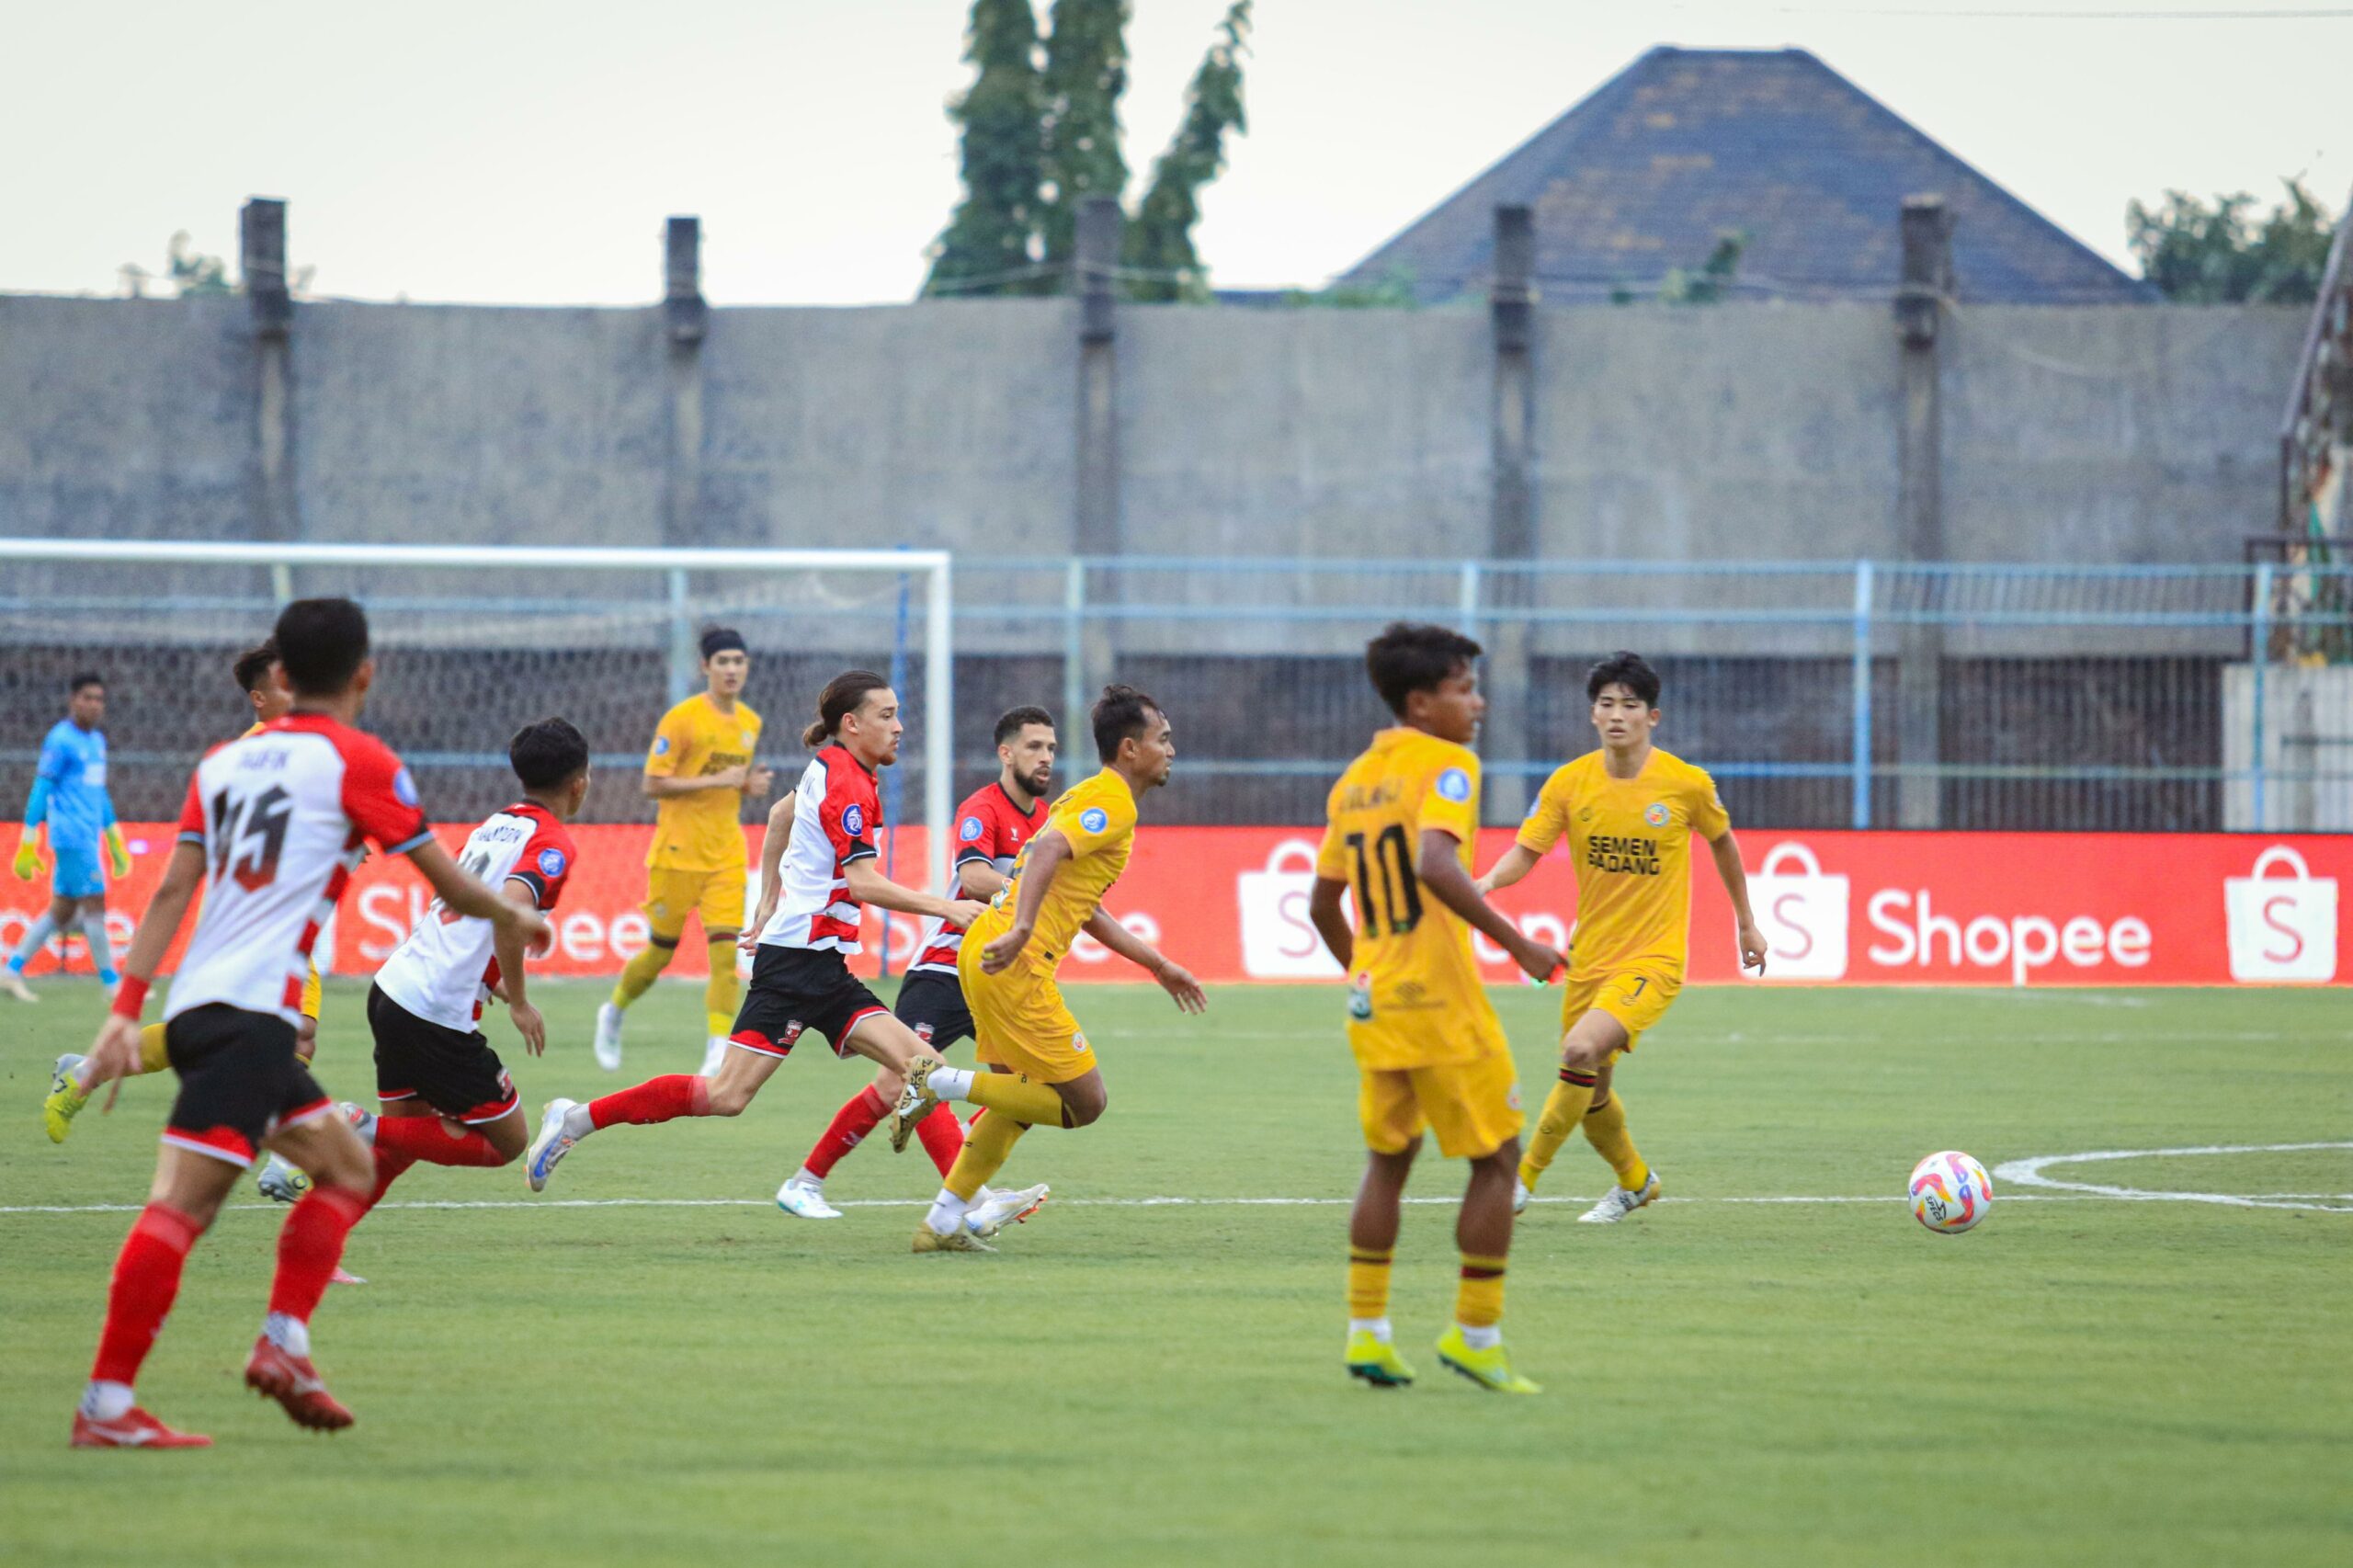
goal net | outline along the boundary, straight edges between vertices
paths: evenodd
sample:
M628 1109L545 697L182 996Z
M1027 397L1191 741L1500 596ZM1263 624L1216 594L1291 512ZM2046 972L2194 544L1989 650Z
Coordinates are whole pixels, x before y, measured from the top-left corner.
M571 720L590 742L595 778L577 830L581 859L559 913L551 973L611 974L643 941L644 859L654 812L640 784L656 723L670 704L704 689L698 642L705 626L732 626L745 636L753 664L743 699L765 720L758 761L774 771L768 800L745 802L754 881L767 806L796 782L809 756L799 740L823 683L846 667L871 667L892 680L905 704L907 731L898 766L883 773L886 867L899 881L936 888L947 881L950 796L951 594L949 557L938 551L506 548L0 540L0 812L21 812L45 732L64 714L69 680L86 671L108 683L108 790L134 847L132 877L108 892L109 924L119 944L161 873L190 768L204 749L244 729L249 710L230 672L236 655L267 636L280 607L295 597L348 595L369 612L377 673L362 722L401 754L448 843L516 795L506 744L521 724L552 715ZM370 861L344 902L322 968L367 973L430 900L413 871ZM46 898L46 886L4 878L0 884L0 939L12 945ZM873 924L864 967L903 967L915 925L895 920L886 945ZM700 974L705 946L691 934L666 974ZM39 968L80 967L78 947L54 947Z

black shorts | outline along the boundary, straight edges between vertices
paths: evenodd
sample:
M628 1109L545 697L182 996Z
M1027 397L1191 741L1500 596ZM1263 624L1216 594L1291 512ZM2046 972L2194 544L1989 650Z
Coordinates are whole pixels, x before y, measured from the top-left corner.
M763 943L757 949L749 985L730 1037L733 1045L775 1058L789 1055L802 1032L814 1029L827 1040L837 1056L847 1057L847 1037L862 1018L890 1012L865 985L849 973L844 955L837 951L795 949Z
M470 1126L496 1120L517 1109L520 1097L498 1056L478 1031L461 1032L413 1014L371 983L366 1010L374 1042L379 1100L390 1102L418 1097L444 1116Z
M893 1011L923 1041L944 1052L949 1046L975 1035L973 1021L964 999L959 979L953 975L931 971L910 973L903 982Z
M162 1139L165 1143L243 1166L250 1165L269 1133L331 1115L335 1107L295 1052L296 1027L278 1017L217 1003L195 1007L170 1018L165 1025L165 1052L181 1083Z

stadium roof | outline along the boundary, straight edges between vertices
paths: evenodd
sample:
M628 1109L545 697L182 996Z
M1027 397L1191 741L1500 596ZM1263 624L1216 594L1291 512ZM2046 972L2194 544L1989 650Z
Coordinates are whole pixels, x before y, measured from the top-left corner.
M1907 195L1941 194L1954 216L1953 247L1958 292L1964 300L2031 303L2141 302L2155 294L1805 51L1658 49L1650 51L1342 276L1341 282L1369 286L1402 270L1426 302L1484 291L1492 268L1495 207L1523 203L1534 209L1537 278L1542 297L1555 303L1651 293L1671 269L1696 274L1726 233L1746 234L1734 292L1746 297L1887 298L1899 278L1899 205Z

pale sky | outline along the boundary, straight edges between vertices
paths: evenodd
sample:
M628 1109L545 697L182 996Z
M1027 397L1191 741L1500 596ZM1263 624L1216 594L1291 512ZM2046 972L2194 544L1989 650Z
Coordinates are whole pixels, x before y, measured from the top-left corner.
M635 303L659 297L661 222L673 212L704 219L706 293L716 303L852 303L908 299L958 194L955 135L942 107L963 85L964 0L465 0L379 5L6 0L0 86L0 290L111 294L125 261L159 270L173 230L234 262L237 206L256 193L289 199L291 259L323 296L524 303ZM1804 47L2086 243L2125 266L2123 207L2172 187L2276 194L2279 176L2302 173L2335 211L2353 183L2353 117L2345 88L2353 7L2277 0L1851 0L1821 4L1499 0L1258 0L1246 86L1253 128L1208 196L1197 240L1221 287L1315 286L1350 265L1652 46ZM1135 0L1126 145L1139 191L1225 0Z

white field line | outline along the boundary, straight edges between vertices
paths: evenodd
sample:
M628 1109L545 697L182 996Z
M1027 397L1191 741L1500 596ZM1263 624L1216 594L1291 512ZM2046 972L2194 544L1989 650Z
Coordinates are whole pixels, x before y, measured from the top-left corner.
M1998 1194L2005 1184L2025 1186L2085 1197L2130 1201L2179 1201L2246 1208L2262 1208L2353 1213L2353 1194L2279 1194L2240 1195L2142 1188L2061 1179L2042 1174L2053 1166L2122 1160L2337 1150L2353 1150L2353 1142L2320 1142L2261 1145L2209 1145L2154 1150L2116 1150L2040 1156L2003 1163L1993 1173Z

